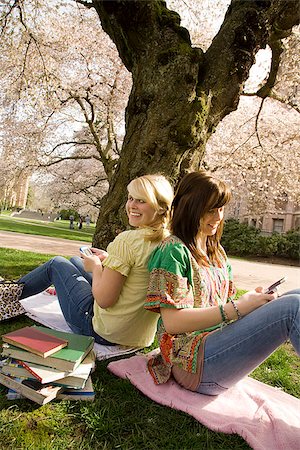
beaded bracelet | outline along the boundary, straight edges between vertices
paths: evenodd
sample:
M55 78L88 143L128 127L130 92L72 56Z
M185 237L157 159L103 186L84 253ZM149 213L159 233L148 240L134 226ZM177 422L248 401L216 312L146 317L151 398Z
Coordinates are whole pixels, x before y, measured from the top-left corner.
M231 299L230 302L231 302L236 313L238 321L240 319L242 319L242 316L235 302L233 302L235 301Z
M224 309L223 305L219 305L219 308L222 319L222 321L226 323L230 321L226 312Z

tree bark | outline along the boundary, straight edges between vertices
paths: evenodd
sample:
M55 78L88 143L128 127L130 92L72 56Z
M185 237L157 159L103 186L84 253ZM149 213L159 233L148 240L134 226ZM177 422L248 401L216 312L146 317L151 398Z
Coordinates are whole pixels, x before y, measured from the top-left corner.
M273 0L269 1L233 0L229 7L222 26L205 54L200 48L192 48L188 31L180 25L180 16L167 8L164 1L158 0L118 0L112 1L94 0L93 4L100 18L103 28L109 35L116 45L123 63L132 74L133 84L126 111L126 133L120 157L110 183L108 194L102 200L93 245L105 247L126 224L124 209L127 194L126 187L131 179L147 173L163 173L175 182L187 169L199 169L205 150L206 142L224 117L237 108L243 86L255 61L255 54L276 36L278 40L290 34L292 27L299 22L299 9L296 1Z

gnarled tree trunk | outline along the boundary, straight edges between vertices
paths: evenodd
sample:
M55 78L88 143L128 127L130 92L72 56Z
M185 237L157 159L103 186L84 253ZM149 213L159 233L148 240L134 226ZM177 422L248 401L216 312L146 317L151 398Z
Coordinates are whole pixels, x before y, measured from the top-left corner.
M221 28L205 54L200 48L192 48L188 31L180 26L180 16L166 8L165 2L159 0L139 1L135 0L121 1L94 0L93 4L101 20L102 26L117 46L121 59L132 74L133 85L126 111L126 133L121 154L107 194L103 199L93 244L104 247L115 237L116 232L124 228L125 219L124 206L126 199L126 186L131 179L146 173L164 173L174 181L187 169L199 168L204 154L206 142L222 119L237 107L244 83L255 60L255 54L269 42L279 41L290 33L293 25L300 23L297 1L273 0L269 1L233 0L228 10Z

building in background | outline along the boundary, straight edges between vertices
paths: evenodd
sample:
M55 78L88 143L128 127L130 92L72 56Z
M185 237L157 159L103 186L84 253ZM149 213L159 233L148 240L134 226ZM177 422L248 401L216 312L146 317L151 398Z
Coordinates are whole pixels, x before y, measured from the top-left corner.
M255 213L255 208L253 208L252 214L249 205L250 201L245 197L238 199L234 199L227 212L227 218L233 218L239 220L239 222L244 223L259 229L265 234L270 234L274 232L281 233L285 233L293 229L300 229L300 205L295 202L291 201L285 196L279 200L268 202L268 206L265 211L260 211L260 213Z
M18 178L10 181L0 188L0 204L2 209L7 208L24 209L26 206L28 194L30 176L26 174L22 173Z

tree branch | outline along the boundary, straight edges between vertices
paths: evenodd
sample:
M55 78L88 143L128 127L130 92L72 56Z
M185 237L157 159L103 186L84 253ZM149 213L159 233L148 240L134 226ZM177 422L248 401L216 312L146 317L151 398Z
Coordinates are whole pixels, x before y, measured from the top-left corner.
M49 157L50 156L54 153L56 149L62 146L67 145L94 145L94 143L87 141L77 142L79 141L64 141L66 142L62 142L54 146L50 152L49 153L45 152L45 156Z
M272 59L270 71L268 78L266 82L255 94L263 99L271 95L272 88L273 88L275 84L277 75L281 60L281 55L283 51L283 47L280 38L275 40L271 40L269 43L272 53Z
M255 131L259 146L260 146L262 150L263 148L260 138L258 130L258 125L259 117L262 111L264 102L266 97L264 98L262 98L261 103L259 107L258 114L257 112L255 123Z
M273 53L272 69L265 90L261 90L261 96L267 93L275 81L280 60L281 46L279 38L289 35L293 26L299 24L299 10L297 1L291 0L287 2L282 0L256 1L233 0L227 12L223 23L219 31L205 55L205 71L199 74L199 92L203 91L207 94L212 90L217 93L212 101L211 127L217 124L226 115L236 109L243 86L249 75L249 71L255 60L255 55L259 49L265 48L269 42Z
M0 27L2 28L1 31L0 38L4 32L7 25L7 22L9 17L13 10L13 9L18 7L18 0L14 0L14 2L10 5L8 5L8 9L7 13L4 14L3 18L1 18L1 22L4 24Z
M100 0L93 0L93 4L100 18L103 30L109 35L116 45L121 59L128 70L132 73L135 64L142 58L146 56L148 51L153 52L154 42L166 42L166 47L169 46L170 32L168 37L167 29L171 29L177 33L179 39L188 44L191 45L189 34L187 30L180 26L180 18L177 13L166 8L165 2L161 0L145 0L141 1L135 0L112 1Z
M271 90L268 96L268 97L281 103L292 108L293 109L298 113L300 113L300 109L297 103L293 102L292 100L286 99L280 96L272 90ZM257 93L244 93L241 95L252 97L257 96Z
M71 160L85 160L96 159L97 161L101 160L95 155L89 155L87 156L81 155L79 156L70 156L62 157L54 161L48 162L50 163L39 164L39 167L43 168L44 167L49 167L60 163L64 161Z
M100 138L95 128L94 120L95 118L94 107L90 99L87 97L83 98L89 105L91 109L91 116L90 118L81 98L76 95L70 94L79 105L84 115L86 122L88 125L91 133L93 137L95 146L98 152L105 171L108 179L112 178L114 165L115 163L109 155L103 150Z
M82 5L89 9L93 8L94 6L92 2L90 2L82 0L72 0L75 1L77 3Z

